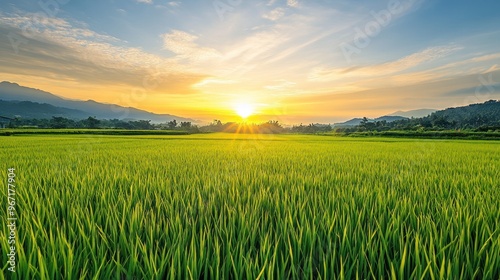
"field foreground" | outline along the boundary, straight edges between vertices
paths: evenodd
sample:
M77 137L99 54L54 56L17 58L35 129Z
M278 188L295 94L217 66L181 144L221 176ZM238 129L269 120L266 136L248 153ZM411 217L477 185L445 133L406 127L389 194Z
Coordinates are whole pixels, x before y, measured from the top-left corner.
M17 226L16 239L16 273L8 272L9 232L6 207L0 212L2 222L0 234L2 279L337 279L500 279L500 141L427 140L330 137L322 136L213 134L206 135L165 136L35 135L0 137L0 168L3 205L7 205L7 168L15 168Z

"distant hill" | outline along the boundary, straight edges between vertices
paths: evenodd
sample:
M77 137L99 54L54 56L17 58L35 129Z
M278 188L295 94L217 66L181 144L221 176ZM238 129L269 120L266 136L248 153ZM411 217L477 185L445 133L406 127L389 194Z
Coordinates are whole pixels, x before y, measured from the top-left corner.
M337 127L354 126L356 126L360 124L363 119L361 118L354 118L345 122L339 123L335 123L334 126Z
M53 117L53 116L58 117L72 118L83 119L89 117L89 113L77 110L54 106L46 103L42 104L34 102L28 101L8 101L0 100L0 114L4 116L26 118L24 119L29 119L33 118L38 119L49 119Z
M491 100L484 103L478 104L473 104L466 106L446 109L434 112L427 116L419 118L404 118L399 120L389 121L385 123L377 123L375 119L365 123L361 123L361 119L354 119L340 125L335 125L337 131L353 132L398 130L405 131L430 131L453 130L470 130L478 132L485 131L500 131L500 101Z
M379 122L385 121L389 123L392 122L407 119L407 117L401 116L384 116L377 118L373 120L374 122L381 121Z
M470 105L461 107L449 108L439 111L437 111L426 117L419 119L420 123L424 125L428 125L431 124L435 126L440 126L446 128L456 129L467 128L476 128L482 126L489 126L500 127L500 101L492 100L483 103Z
M379 122L385 121L389 123L391 122L408 119L408 118L400 116L384 116L373 119L367 119L371 122L376 122L381 121ZM355 126L360 125L363 119L364 118L355 118L342 123L335 123L334 126L337 127L351 127Z
M436 109L417 109L419 110L403 111L398 111L388 115L389 116L399 116L409 118L418 118L425 117L437 111Z
M157 114L131 107L125 107L113 104L100 103L92 100L87 101L66 99L45 91L21 86L17 84L4 81L0 83L0 100L7 101L28 101L32 103L17 103L15 106L16 110L12 110L0 109L0 115L5 115L9 116L7 112L12 111L21 116L33 114L38 115L49 115L54 114L58 116L63 116L67 118L78 119L86 118L92 116L101 119L114 119L137 120L150 120L154 123L163 123L175 119L179 122L196 122L195 120L168 114ZM29 111L35 109L36 114Z

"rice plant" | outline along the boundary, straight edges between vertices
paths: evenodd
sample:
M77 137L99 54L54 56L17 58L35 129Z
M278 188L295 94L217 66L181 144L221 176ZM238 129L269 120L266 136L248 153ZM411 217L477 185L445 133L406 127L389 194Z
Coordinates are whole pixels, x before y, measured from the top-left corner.
M186 136L94 136L77 135L13 136L0 138L0 166L4 205L7 205L7 168L16 169L18 227L16 273L7 271L8 234L6 206L1 212L2 279L500 279L500 141L425 140L283 135L279 136L210 134Z

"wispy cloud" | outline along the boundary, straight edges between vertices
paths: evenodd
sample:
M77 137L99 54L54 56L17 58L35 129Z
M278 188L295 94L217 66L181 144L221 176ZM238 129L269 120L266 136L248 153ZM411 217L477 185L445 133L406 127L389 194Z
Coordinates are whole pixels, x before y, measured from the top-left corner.
M269 0L267 4L265 5L270 6L274 5L277 1L278 0Z
M237 83L237 81L233 80L222 79L218 78L209 77L192 86L195 87L206 87L214 85L228 85Z
M299 6L299 4L298 0L287 0L287 5L291 7L294 7L295 8Z
M398 60L377 65L370 66L366 67L362 67L354 70L348 69L345 70L345 73L353 72L362 73L366 75L372 75L378 73L386 74L390 74L412 68L421 64L428 62L447 56L456 51L463 48L459 46L452 45L450 46L443 46L431 47L419 52L409 55Z
M198 36L190 34L186 32L178 30L173 30L170 32L162 35L163 41L163 45L164 49L168 50L176 54L178 58L188 60L194 62L202 62L216 58L220 58L221 55L214 49L206 47L199 46L196 42Z
M285 9L281 7L274 9L267 13L263 14L263 18L273 21L279 20L281 18L285 15Z
M116 10L120 15L124 16L127 15L127 11L123 9L118 9Z
M32 23L32 14L18 14L14 15L0 14L0 35L5 36L15 34L21 38L25 38L26 42L19 46L19 52L15 56L13 48L8 40L2 40L0 44L0 73L21 74L27 76L39 76L50 77L59 82L64 80L102 86L107 85L127 85L131 87L144 87L144 79L148 76L154 76L157 84L155 90L165 93L193 92L191 85L204 78L202 75L194 73L178 63L175 59L168 59L148 53L139 48L127 47L125 42L108 35L98 33L88 29L80 24L57 18L48 18L44 21L31 26L32 30L28 33L22 28Z
M385 79L386 82L389 82L394 85L408 85L421 83L443 79L449 79L451 78L469 75L475 75L489 73L498 70L497 66L500 61L500 53L493 53L495 54L482 55L449 63L432 68L427 69L414 72L404 73L390 76Z
M296 84L297 83L286 80L282 79L284 80L275 81L278 83L272 85L268 85L263 88L274 91L280 91L289 89L295 86Z
M136 2L141 3L149 4L153 4L153 0L136 0Z
M409 55L393 61L367 66L357 66L346 68L327 68L319 67L312 70L309 76L309 80L326 81L333 81L345 78L346 77L366 77L383 76L400 72L420 65L429 62L445 57L458 50L462 50L462 47L454 45L447 45L445 46L441 46L431 47L419 52L415 53Z

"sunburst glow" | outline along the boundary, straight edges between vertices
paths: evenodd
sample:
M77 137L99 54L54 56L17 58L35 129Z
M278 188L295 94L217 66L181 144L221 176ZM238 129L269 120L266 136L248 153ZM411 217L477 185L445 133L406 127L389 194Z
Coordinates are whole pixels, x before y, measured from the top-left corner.
M245 103L240 103L242 104L237 104L235 107L235 111L238 115L244 119L245 119L254 114L254 108L251 104Z

